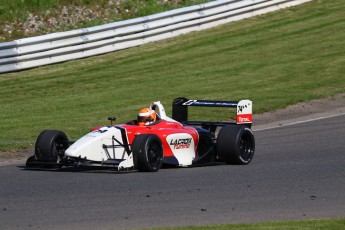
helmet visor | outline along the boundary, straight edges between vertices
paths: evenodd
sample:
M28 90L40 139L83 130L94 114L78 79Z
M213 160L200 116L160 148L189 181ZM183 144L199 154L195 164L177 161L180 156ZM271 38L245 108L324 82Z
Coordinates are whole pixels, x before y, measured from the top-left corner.
M155 120L151 117L146 117L138 116L137 119L138 122L152 122Z

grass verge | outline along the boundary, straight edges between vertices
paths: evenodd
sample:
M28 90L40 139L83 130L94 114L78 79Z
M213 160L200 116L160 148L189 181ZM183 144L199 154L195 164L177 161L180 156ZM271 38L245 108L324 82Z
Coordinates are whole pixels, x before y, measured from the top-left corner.
M313 220L294 221L276 222L263 223L251 224L243 224L221 225L217 225L197 227L193 227L171 228L156 228L159 229L172 229L176 230L180 229L197 230L206 230L210 229L215 230L265 230L269 229L272 230L301 230L339 230L345 228L345 219L343 218L341 219L335 219Z
M341 0L328 1L318 0L296 7L203 31L143 46L96 57L37 68L21 72L0 75L0 104L1 108L0 119L0 150L24 148L32 148L38 133L45 129L57 129L65 131L70 138L75 139L86 133L93 126L108 124L105 118L109 115L115 115L120 123L136 118L137 110L155 100L160 100L165 106L169 115L171 111L171 102L176 97L182 96L198 99L236 100L248 98L254 101L254 114L273 110L303 101L331 96L345 92L344 74L345 70L345 23L343 16L345 6ZM229 111L212 113L203 111L195 114L198 118L228 119Z
M152 0L100 0L96 1L84 0L0 0L0 42L3 42L30 36L36 36L49 33L89 27L136 17L145 16L178 8L207 2L207 0L174 0L168 1L162 0L158 1Z

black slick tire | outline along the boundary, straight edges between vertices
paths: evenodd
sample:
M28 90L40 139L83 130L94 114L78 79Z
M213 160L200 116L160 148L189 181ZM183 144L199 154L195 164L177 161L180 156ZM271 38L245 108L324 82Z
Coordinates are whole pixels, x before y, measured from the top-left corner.
M135 169L142 172L156 172L162 167L163 161L163 148L162 143L158 136L150 134L143 134L135 137L132 145L132 149Z
M254 136L252 132L248 127L237 125L231 125L227 126L224 126L219 132L217 139L217 153L220 161L226 162L228 164L249 164L253 158L255 150L255 143Z
M41 132L36 141L35 148L35 156L36 160L40 161L45 162L57 163L63 158L65 150L69 147L68 140L68 138L65 133L57 130L45 130Z

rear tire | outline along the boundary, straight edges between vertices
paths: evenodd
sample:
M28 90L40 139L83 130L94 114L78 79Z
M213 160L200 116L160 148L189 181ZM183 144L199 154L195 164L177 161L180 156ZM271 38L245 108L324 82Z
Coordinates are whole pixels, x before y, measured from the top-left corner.
M248 127L236 125L231 126L226 126L221 129L218 135L217 142L217 153L220 160L229 164L249 164L253 158L255 150L255 141L254 136L252 132Z
M162 143L158 136L149 134L143 134L137 136L134 140L132 145L132 149L135 169L145 172L156 172L162 167L163 161L163 148Z
M58 164L60 160L64 157L64 153L65 151L69 146L68 142L68 138L65 133L60 131L54 130L46 130L42 132L41 132L36 141L35 148L35 157L37 161L47 162L52 163L56 163Z

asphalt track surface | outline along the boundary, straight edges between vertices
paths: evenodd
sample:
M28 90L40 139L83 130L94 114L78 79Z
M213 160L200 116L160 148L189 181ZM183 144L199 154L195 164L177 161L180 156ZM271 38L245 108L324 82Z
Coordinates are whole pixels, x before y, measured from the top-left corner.
M0 229L112 229L219 224L228 223L249 223L267 221L345 217L345 115L335 117L258 131L255 132L256 144L256 154L251 164L245 166L223 165L191 168L163 169L156 173L120 173L110 170L85 170L65 169L58 171L27 170L21 165L0 166Z

